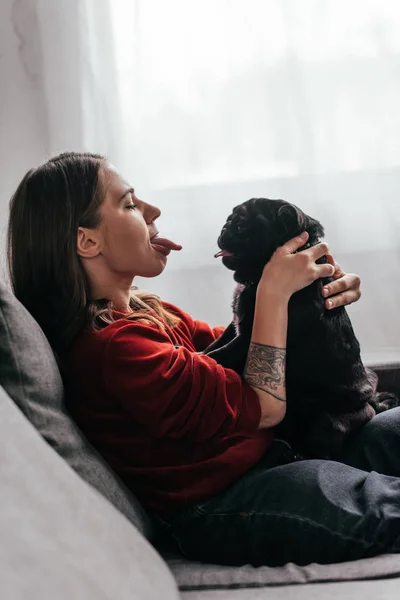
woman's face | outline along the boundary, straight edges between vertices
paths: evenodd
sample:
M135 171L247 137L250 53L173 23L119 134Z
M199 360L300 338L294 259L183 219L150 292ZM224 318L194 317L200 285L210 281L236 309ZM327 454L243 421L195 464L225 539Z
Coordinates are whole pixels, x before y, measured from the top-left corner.
M96 230L89 230L88 236L94 239L93 254L87 254L83 258L96 259L96 267L92 259L86 266L93 272L93 268L104 272L104 267L111 275L126 277L131 279L135 276L152 277L159 275L164 269L167 261L166 254L157 250L151 243L151 238L159 232L155 223L160 214L159 209L137 198L132 188L111 165L106 163L100 170L100 183L104 186L105 198L100 208L101 218L100 224Z

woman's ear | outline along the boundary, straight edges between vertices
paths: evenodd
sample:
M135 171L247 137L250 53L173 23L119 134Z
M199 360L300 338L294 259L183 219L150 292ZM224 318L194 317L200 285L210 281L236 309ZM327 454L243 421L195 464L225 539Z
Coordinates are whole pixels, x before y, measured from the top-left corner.
M83 228L79 226L77 236L77 251L78 255L82 258L93 258L99 255L101 249L100 236L98 232L92 229Z

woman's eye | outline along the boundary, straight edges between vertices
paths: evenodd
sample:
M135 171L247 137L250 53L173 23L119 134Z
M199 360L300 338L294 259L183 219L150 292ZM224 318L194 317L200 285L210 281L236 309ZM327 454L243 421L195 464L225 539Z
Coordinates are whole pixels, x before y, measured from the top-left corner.
M134 209L138 206L135 204L130 204L125 207L128 209Z

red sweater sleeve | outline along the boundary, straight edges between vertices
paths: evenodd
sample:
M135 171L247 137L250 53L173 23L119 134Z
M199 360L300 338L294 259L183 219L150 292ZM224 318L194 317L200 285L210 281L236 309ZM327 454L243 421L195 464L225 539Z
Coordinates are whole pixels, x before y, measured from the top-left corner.
M206 349L209 345L222 335L225 329L223 326L219 326L212 328L206 323L202 321L195 320L187 313L168 302L163 301L163 306L184 320L190 330L192 341L196 351L201 352Z
M225 329L224 327L220 326L212 328L204 322L195 320L193 322L193 343L196 349L196 350L200 352L204 350L213 342L219 337L220 337Z
M225 369L210 357L196 354L183 346L176 348L164 331L152 324L126 321L112 333L105 350L103 373L107 390L134 419L154 437L182 438L186 436L197 442L238 432L243 434L255 432L259 423L261 412L257 395L233 370Z

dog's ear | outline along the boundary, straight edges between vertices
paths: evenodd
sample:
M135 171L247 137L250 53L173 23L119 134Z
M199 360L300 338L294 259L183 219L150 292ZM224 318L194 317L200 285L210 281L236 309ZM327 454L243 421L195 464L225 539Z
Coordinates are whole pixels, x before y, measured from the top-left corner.
M316 220L309 216L296 206L288 203L279 208L278 213L278 227L285 242L305 231L309 233L311 243L324 236L324 230L321 224Z
M299 208L294 205L287 203L279 208L277 215L277 227L286 241L299 234L307 229L306 216Z

